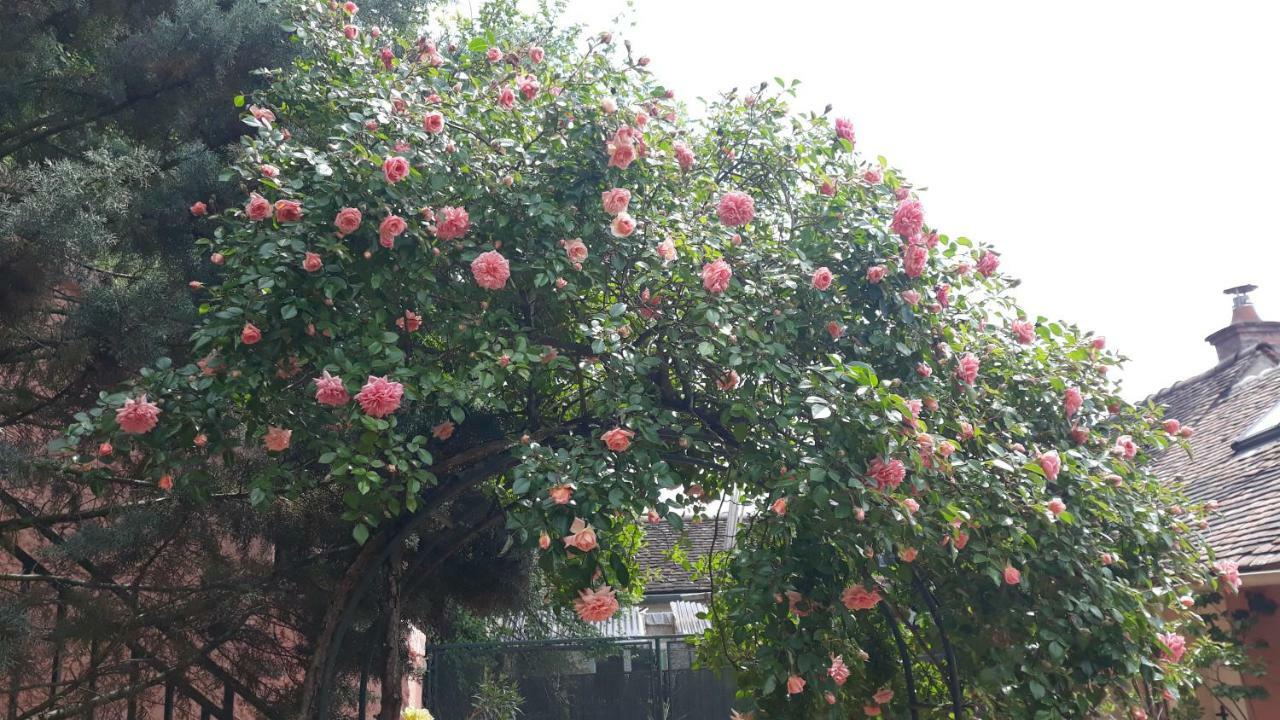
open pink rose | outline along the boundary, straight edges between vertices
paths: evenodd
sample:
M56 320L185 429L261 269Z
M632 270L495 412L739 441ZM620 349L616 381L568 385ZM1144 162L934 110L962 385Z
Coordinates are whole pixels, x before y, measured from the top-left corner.
M208 210L206 205L204 202L198 201L191 205L189 209L192 216L197 217L202 217L207 215Z
M971 353L966 353L959 358L957 365L956 377L964 384L972 386L976 381L980 367L980 362L978 358Z
M579 592L579 598L575 599L574 604L575 611L580 619L585 622L602 622L612 617L620 607L614 592L607 584L598 589L584 589Z
M1047 509L1055 516L1060 515L1066 511L1066 503L1059 498L1055 497L1050 500L1047 504Z
M271 203L258 193L252 192L246 207L246 213L249 219L256 222L267 219L272 213Z
M516 99L515 92L511 87L505 85L498 90L497 103L499 107L506 110L510 110L514 108Z
M345 207L339 211L335 217L334 223L337 228L340 235L347 235L356 231L359 227L362 221L362 215L361 211L355 208Z
M868 268L866 275L869 282L873 284L877 284L883 280L887 274L887 267L883 265L876 265Z
M845 588L841 596L841 601L844 606L851 611L868 610L874 609L882 599L877 590L869 590L860 584L854 584Z
M876 185L880 183L883 178L881 170L878 168L871 168L864 172L863 177L864 181L871 185Z
M601 435L601 439L609 450L615 452L623 452L629 449L634 432L620 427L614 427Z
M977 271L985 277L991 276L998 268L1000 263L999 256L993 252L987 251L982 255L977 264Z
M846 118L837 118L834 123L835 133L838 138L849 141L851 143L855 142L855 137L853 124L851 120Z
M394 246L395 238L404 233L407 229L407 222L402 218L396 215L389 215L379 224L379 244L385 248L390 249Z
M843 686L850 676L850 670L844 662L841 655L831 655L831 664L826 673L830 676L837 686Z
M627 211L631 194L629 190L622 188L614 188L601 193L601 196L603 209L610 215L616 215Z
M1038 458L1038 463L1049 481L1054 481L1058 478L1061 467L1061 460L1056 450L1051 450L1041 454Z
M564 484L551 487L548 491L549 496L553 503L559 505L565 505L570 502L574 492L574 488L572 485Z
M437 111L432 111L425 115L423 121L423 126L425 131L432 134L438 134L444 131L445 121L443 114Z
M398 382L390 381L385 377L369 376L365 384L355 397L356 401L367 415L377 418L385 417L392 414L399 408L404 391L403 385Z
M1159 640L1164 647L1161 652L1161 659L1167 662L1176 663L1181 660L1186 650L1186 639L1182 635L1174 633L1162 633L1157 636Z
M1035 332L1033 324L1024 320L1016 320L1011 323L1010 327L1011 331L1016 339L1020 344L1029 344L1033 342Z
M673 145L673 151L678 165L682 171L687 171L693 168L695 161L695 156L692 150L684 142L678 141Z
M340 377L331 375L328 371L324 371L321 377L313 379L316 386L315 398L320 404L330 406L340 406L345 404L349 401L350 397Z
M136 399L126 399L122 407L116 410L116 422L122 431L129 434L144 434L154 429L158 422L158 416L161 412L156 404L149 402L145 393ZM108 449L106 455L110 455L110 445L104 443Z
M722 196L717 206L717 214L721 223L729 227L738 227L748 224L754 219L755 211L753 199L745 193L737 191L731 191Z
M787 683L787 691L788 695L792 695L802 693L807 682L800 676L794 674L789 676Z
M634 231L636 227L636 221L627 212L619 212L613 219L610 224L610 231L613 236L619 238L625 238L631 235Z
M445 206L440 209L438 221L436 225L436 236L442 240L454 240L462 238L469 229L469 215L465 209Z
M269 426L263 440L265 446L269 451L278 452L285 450L289 447L291 439L291 430L286 429L274 426Z
M527 74L520 76L517 80L517 88L525 101L531 101L536 97L540 89L540 85L537 79L531 74Z
M729 264L721 258L705 265L701 272L704 289L716 295L722 293L728 289L732 275L732 270Z
M877 488L883 491L896 489L905 479L906 469L903 462L895 458L885 462L881 457L876 457L869 463L867 475L876 482Z
M1080 410L1083 404L1083 397L1080 390L1075 387L1069 387L1064 393L1064 409L1067 417L1072 417Z
M585 243L579 238L564 241L563 245L566 255L571 262L576 263L582 263L588 258L589 252Z
M673 240L667 239L661 242L657 247L657 253L664 262L670 262L675 260L677 256L677 252Z
M301 205L298 201L286 200L281 199L275 203L275 218L279 223L296 222L300 220L302 215Z
M921 276L928 260L928 248L924 245L913 243L907 243L902 249L904 273L910 278L917 278Z
M896 209L891 222L891 229L905 239L909 240L919 235L923 226L924 215L920 202L911 198L900 203Z
M304 255L304 259L302 265L307 272L317 272L323 268L323 263L321 257L317 254L313 252L306 252Z
M259 342L262 338L262 332L252 323L246 322L242 328L241 337L242 343L246 345L253 345Z
M785 516L787 512L788 500L786 497L775 499L770 505L770 510L780 516Z
M830 288L834 278L834 275L830 269L825 266L822 266L815 270L812 276L811 283L812 287L820 291L825 291Z
M529 57L531 62L535 64L539 64L544 61L545 51L542 47L534 46L529 49Z
M575 518L570 528L570 535L564 537L563 541L566 547L574 548L582 552L590 552L598 547L598 541L594 529L581 518Z
M891 702L894 696L894 692L890 689L886 688L882 688L873 695L873 699L877 704L882 705Z
M404 157L398 156L393 156L385 159L382 168L385 180L390 183L397 183L408 177L410 170L409 162Z
M1003 572L1003 576L1004 582L1008 585L1018 585L1021 581L1021 572L1016 568L1011 565L1007 565Z
M477 256L471 263L471 270L476 283L482 288L490 290L499 290L503 288L510 276L509 261L496 251L488 251Z

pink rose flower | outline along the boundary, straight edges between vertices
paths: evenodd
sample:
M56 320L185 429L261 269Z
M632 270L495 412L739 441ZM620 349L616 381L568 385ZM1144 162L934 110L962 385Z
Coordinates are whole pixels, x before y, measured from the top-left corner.
M302 265L305 271L310 272L317 272L323 268L323 263L320 256L313 252L305 252L304 259Z
M841 601L848 610L853 611L874 609L880 603L882 598L876 589L868 590L861 584L854 584L845 588L841 596Z
M489 63L497 63L502 59L503 55L502 51L495 47L489 47L486 52L486 57Z
M901 561L905 563L912 563L918 556L918 549L911 547L907 547L900 550L898 554Z
M1055 516L1060 515L1066 511L1066 504L1060 498L1054 497L1047 504L1048 510Z
M505 85L498 91L497 103L500 108L507 110L513 109L515 105L515 93L511 87Z
M444 131L445 124L444 114L438 111L433 111L426 114L423 119L423 126L425 131L432 134L438 134Z
M321 377L315 378L314 382L316 386L315 399L320 404L334 407L344 405L349 401L350 397L340 377L331 375L328 371L324 371Z
M606 97L600 101L601 110L607 114L614 114L617 110L617 102L612 98Z
M205 203L200 201L197 201L191 205L189 209L192 216L197 217L202 217L207 215L207 207Z
M1212 567L1220 582L1223 583L1228 592L1236 592L1243 584L1238 567L1238 563L1227 560L1220 560L1213 563Z
M1195 431L1193 427L1188 425L1183 425L1178 433L1181 438L1188 439L1194 436Z
M1138 448L1130 435L1122 435L1117 438L1113 451L1116 454L1126 459L1132 459L1136 455Z
M928 257L928 248L924 245L912 243L908 243L902 248L904 273L910 278L916 278L920 277L927 263Z
M832 340L838 340L843 336L845 329L843 325L834 321L829 321L826 325L826 329Z
M825 691L823 694L823 698L828 705L835 705L837 701L835 694L830 691Z
M853 144L855 137L853 125L851 120L846 118L837 118L834 123L836 136L841 139L846 140Z
M895 489L902 484L905 478L906 470L904 463L897 459L892 459L886 462L880 457L875 457L870 462L867 473L869 477L875 481L878 489L882 491Z
M1161 660L1167 662L1176 663L1180 661L1184 654L1186 649L1186 640L1182 635L1174 633L1162 633L1157 636L1163 647Z
M841 655L833 655L831 658L831 664L826 673L830 676L837 686L843 686L850 676L850 670L844 662Z
M412 310L405 310L402 316L396 319L396 323L397 327L410 333L415 332L421 328L423 318Z
M935 296L937 299L939 305L943 307L949 307L950 303L949 294L951 290L951 285L944 283L939 285L935 289Z
M536 96L540 89L540 85L534 76L529 74L521 75L517 80L517 88L525 101L532 101Z
M117 409L115 418L118 425L122 431L128 434L144 434L154 429L158 422L158 416L161 412L156 404L149 402L145 393L136 399L126 399L122 407ZM109 444L104 444L108 450L107 455L111 452ZM99 449L101 455L102 446Z
M682 171L687 171L693 168L695 161L694 151L681 141L674 142L673 150L678 165Z
M923 378L927 378L931 376L933 372L931 366L923 362L919 362L916 367L916 371L919 376Z
M832 271L824 265L815 270L812 276L811 283L812 287L820 291L825 291L830 288L834 278Z
M636 221L627 212L619 212L613 219L610 224L610 231L613 236L619 238L625 238L631 235L634 231L636 227Z
M909 199L900 203L896 209L891 222L891 229L905 239L909 240L919 235L922 229L924 219L922 206L917 200Z
M337 228L340 235L344 236L356 231L359 227L362 221L362 215L359 209L348 207L344 207L339 211L335 217L334 223Z
M725 373L717 380L717 385L721 391L729 391L737 388L740 382L740 378L737 372L731 369Z
M903 505L909 513L916 513L920 508L919 502L912 498L903 499Z
M873 699L877 704L882 705L887 704L892 701L894 694L892 690L887 688L882 688L873 695Z
M914 307L920 302L921 298L920 293L913 289L909 289L902 292L900 295L903 301L909 305Z
M544 531L540 533L538 545L541 550L545 551L549 549L551 545L551 537Z
M979 359L971 353L966 353L959 358L956 372L956 376L962 383L972 386L976 381L979 372L980 364Z
M717 214L721 223L729 227L738 227L748 224L753 220L755 213L754 202L752 198L745 193L737 191L730 191L722 196L717 207Z
M276 121L276 117L270 109L261 107L254 105L250 105L249 110L250 114L260 123L268 128L270 128L272 122Z
M574 602L575 611L580 619L585 622L602 622L612 617L620 608L614 592L607 584L597 590L585 589L580 591L579 596Z
M836 193L836 187L830 180L825 180L819 188L820 194L830 197Z
M300 221L302 214L300 202L288 200L278 200L275 204L275 218L279 223L292 222Z
M631 194L629 190L621 188L613 188L602 193L601 198L603 208L610 215L617 215L627 211Z
M431 430L433 437L441 441L447 441L454 433L456 425L450 420L446 420L433 426Z
M701 275L704 288L709 292L716 294L723 293L729 286L732 275L732 270L729 264L721 258L703 266Z
M867 705L863 709L864 716L873 717L878 717L883 713L878 705Z
M575 518L570 528L570 535L564 537L563 542L567 548L571 547L582 552L591 552L599 546L595 530L581 518Z
M343 33L347 40L353 41L357 39L359 31L356 26L348 24L344 26Z
M863 177L864 181L872 185L879 184L882 180L882 171L878 168L871 168L864 172Z
M611 452L623 452L629 449L631 441L635 434L633 431L619 427L615 427L601 434L601 440Z
M407 229L407 222L401 217L394 215L389 215L380 223L379 230L379 244L385 248L390 249L394 246L395 238L404 233Z
M477 256L471 263L471 271L478 286L490 290L499 290L503 288L510 276L509 261L496 251L488 251Z
M370 376L354 398L366 415L377 418L382 418L392 414L399 408L404 392L403 386L400 382L389 381L386 377Z
M1182 607L1189 609L1195 605L1195 600L1192 596L1188 595L1184 595L1179 598L1179 602Z
M786 516L788 501L786 497L776 499L770 505L771 511L780 516Z
M625 126L618 130L615 134L606 144L606 151L610 158L608 166L625 170L637 158L637 149L631 135L631 129Z
M1030 322L1023 320L1016 320L1011 323L1010 328L1017 341L1021 344L1032 344L1034 337L1034 325Z
M1177 435L1181 429L1181 425L1179 421L1175 419L1167 419L1163 421L1162 426L1166 433L1173 435Z
M259 170L264 177L273 178L277 177L280 171L276 166L268 164L261 164Z
M343 8L346 13L350 15L355 15L358 11L358 7L356 3L348 1L343 4Z
M869 282L873 284L877 284L883 280L887 274L887 267L883 265L876 265L868 268L866 275Z
M281 428L274 426L269 426L264 437L264 445L269 451L278 452L285 450L289 447L291 439L291 430Z
M1046 477L1050 481L1054 481L1058 478L1061 467L1061 460L1056 450L1051 450L1041 454L1037 460Z
M439 215L440 219L436 226L436 237L442 240L454 240L463 237L469 229L469 216L464 208L441 207Z
M262 338L262 332L253 323L247 322L242 326L241 339L242 343L246 345L252 345L258 343Z
M246 207L246 213L249 219L256 222L266 219L271 216L272 212L271 204L266 199L256 192L252 192Z
M910 195L909 187L901 186L893 189L893 192L896 199L900 201L905 201Z
M408 177L410 169L409 163L404 157L398 156L392 156L385 159L382 168L385 180L390 183L397 183Z
M986 251L981 257L977 264L977 271L985 277L989 277L998 269L1000 262L998 255L990 251Z
M389 48L384 47L379 51L379 55L384 67L388 71L392 69L394 60L394 52Z
M1106 345L1106 341L1105 337L1099 336L1094 338L1091 342L1091 346L1096 350L1100 350L1104 349Z
M542 47L534 46L529 49L529 57L532 63L536 64L540 64L543 60L545 56L545 51Z
M569 260L574 263L581 263L585 261L589 254L588 248L580 238L576 238L564 241L564 249Z
M1016 568L1011 565L1007 565L1003 572L1003 576L1004 582L1008 585L1018 585L1021 581L1021 572Z
M565 484L551 487L548 491L549 496L553 503L559 505L567 505L571 500L574 490L573 486Z
M795 674L789 676L787 683L787 691L788 695L792 695L802 693L807 682L800 676Z
M674 243L671 239L665 239L657 247L657 253L664 262L670 262L675 260L677 256L677 252Z
M1075 387L1069 387L1064 393L1064 409L1067 417L1072 417L1080 410L1083 404L1083 399L1081 391Z

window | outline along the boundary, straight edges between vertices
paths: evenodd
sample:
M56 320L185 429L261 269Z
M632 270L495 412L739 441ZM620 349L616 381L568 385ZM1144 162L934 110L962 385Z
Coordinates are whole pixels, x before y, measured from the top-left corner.
M1280 439L1280 403L1264 414L1238 438L1232 444L1232 449L1238 453L1253 450L1274 441Z

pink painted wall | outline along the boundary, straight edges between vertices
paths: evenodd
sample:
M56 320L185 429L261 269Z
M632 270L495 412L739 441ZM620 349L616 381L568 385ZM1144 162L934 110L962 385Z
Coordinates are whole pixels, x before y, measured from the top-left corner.
M1248 679L1250 683L1261 684L1267 691L1270 697L1250 701L1249 709L1253 720L1268 720L1280 718L1280 611L1270 616L1263 616L1247 638L1250 643L1257 641L1265 642L1267 647L1251 650L1250 654L1256 659L1267 663L1268 671L1264 677ZM1273 602L1280 604L1280 587L1273 586L1250 589L1246 586L1243 593L1261 593ZM1246 598L1241 594L1228 599L1228 606L1232 609L1247 609L1248 605Z

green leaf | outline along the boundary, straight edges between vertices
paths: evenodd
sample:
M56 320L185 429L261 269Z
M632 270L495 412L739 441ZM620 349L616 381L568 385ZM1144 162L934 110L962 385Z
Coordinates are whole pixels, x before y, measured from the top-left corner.
M242 94L238 94L233 99L233 103L235 107L240 108L245 106L246 100L245 96Z
M365 524L361 523L355 526L352 531L352 536L359 545L364 545L369 536L369 529Z

